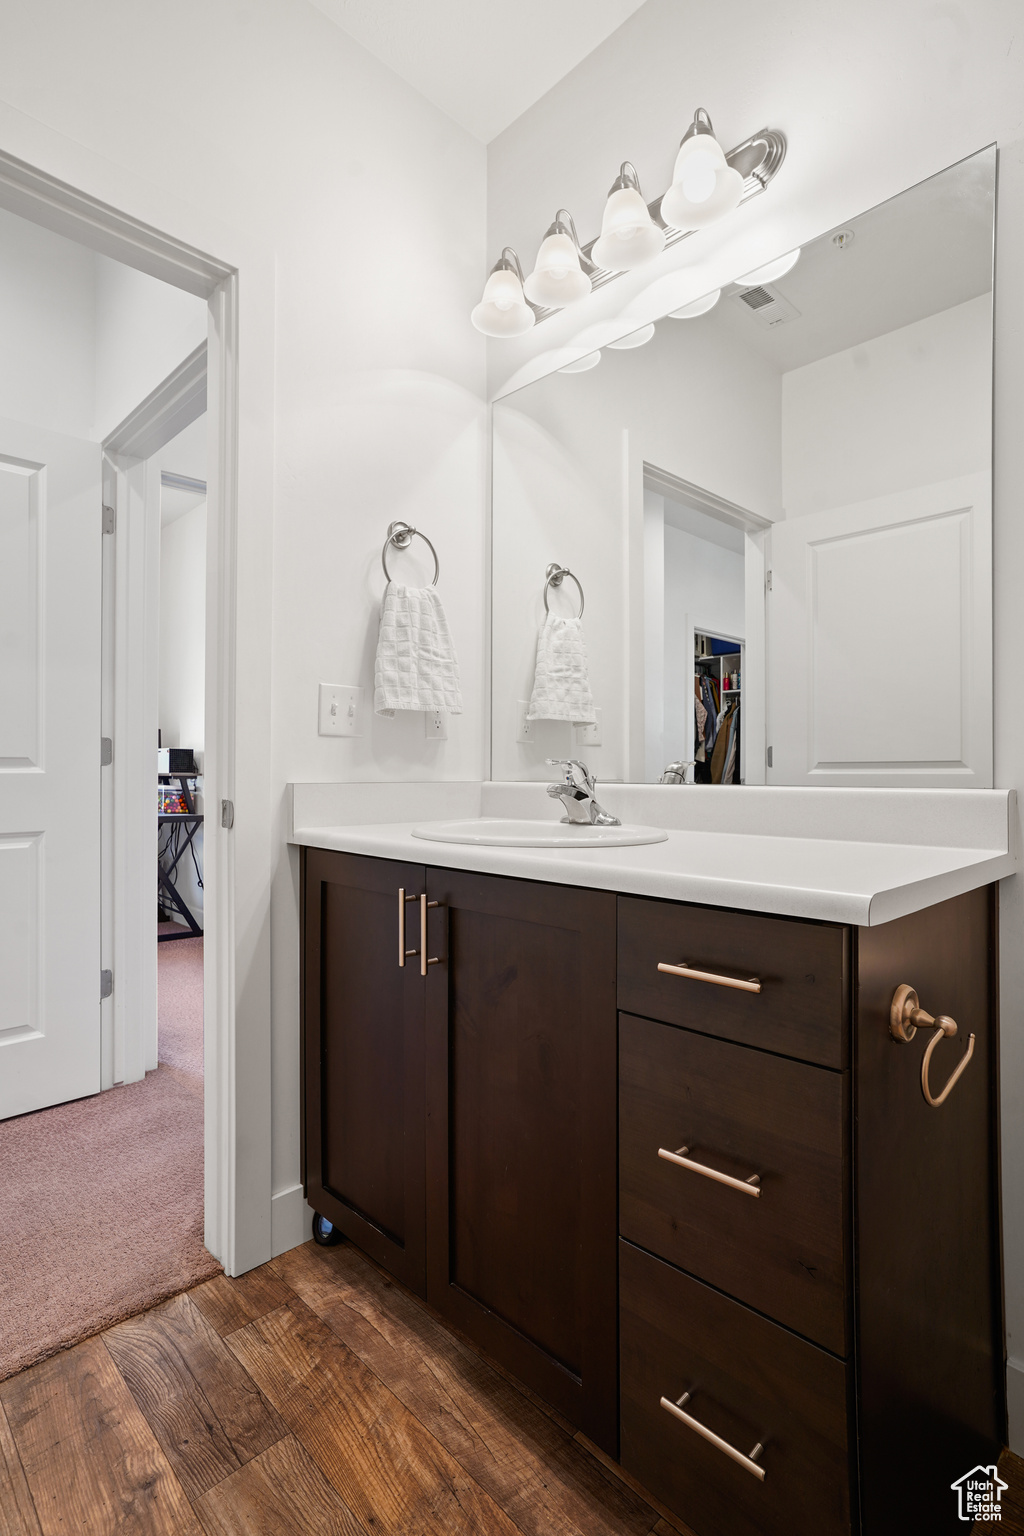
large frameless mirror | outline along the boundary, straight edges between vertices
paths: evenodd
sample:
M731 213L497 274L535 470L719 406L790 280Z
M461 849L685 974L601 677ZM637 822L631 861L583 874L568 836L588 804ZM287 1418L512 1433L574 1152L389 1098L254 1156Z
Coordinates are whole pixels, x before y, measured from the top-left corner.
M991 488L992 289L996 151L990 147L835 229L758 274L503 398L493 408L492 778L544 779L547 758L579 756L605 781L984 787L992 783Z

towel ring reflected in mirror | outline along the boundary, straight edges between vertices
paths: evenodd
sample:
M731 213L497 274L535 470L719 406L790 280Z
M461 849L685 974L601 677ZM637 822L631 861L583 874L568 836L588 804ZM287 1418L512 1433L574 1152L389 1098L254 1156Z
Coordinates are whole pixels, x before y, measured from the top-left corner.
M585 604L583 589L578 577L567 568L564 568L553 562L546 568L546 578L543 594L545 611L550 612L548 600L548 587L561 587L565 577L570 578L576 585L579 593L580 603L580 609L577 618L581 619L583 615Z
M431 585L436 587L439 579L439 561L436 549L428 537L419 530L401 521L394 521L389 525L386 539L382 548L381 559L382 566L386 579L390 583L392 579L386 563L386 556L389 545L402 550L407 549L411 543L414 536L420 538L427 544L434 561L434 575Z

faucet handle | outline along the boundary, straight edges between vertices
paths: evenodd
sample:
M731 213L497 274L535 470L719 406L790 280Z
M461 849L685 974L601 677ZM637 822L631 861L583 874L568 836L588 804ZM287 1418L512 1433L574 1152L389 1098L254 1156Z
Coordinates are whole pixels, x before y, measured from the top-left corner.
M566 777L566 783L572 783L592 794L596 787L596 780L584 762L574 759L547 759L547 766L565 766L567 770Z

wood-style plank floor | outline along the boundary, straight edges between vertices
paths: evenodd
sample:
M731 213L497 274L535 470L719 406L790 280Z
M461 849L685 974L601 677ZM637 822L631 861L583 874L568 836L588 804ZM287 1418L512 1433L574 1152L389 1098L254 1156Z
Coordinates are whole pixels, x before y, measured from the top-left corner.
M690 1536L686 1528L628 1481L569 1425L447 1330L424 1305L384 1275L348 1243L326 1251L308 1244L235 1281L222 1275L0 1384L0 1536L520 1536Z
M218 1277L0 1384L0 1536L543 1536L692 1536L683 1524L657 1505L567 1423L447 1330L430 1311L347 1244L325 1251L308 1244L237 1280ZM973 1528L1024 1536L1024 1462L1005 1452L999 1470L1008 1485L1000 1525Z

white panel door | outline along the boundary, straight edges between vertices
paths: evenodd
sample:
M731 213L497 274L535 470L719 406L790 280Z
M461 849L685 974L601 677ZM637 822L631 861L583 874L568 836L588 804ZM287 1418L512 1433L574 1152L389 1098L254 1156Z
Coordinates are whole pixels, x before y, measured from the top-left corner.
M0 418L0 1119L100 1091L100 1016L99 993L101 488L99 446Z
M768 601L768 741L773 751L768 783L910 787L992 787L992 704L991 513L989 476L978 474L777 523L771 529L771 589Z

